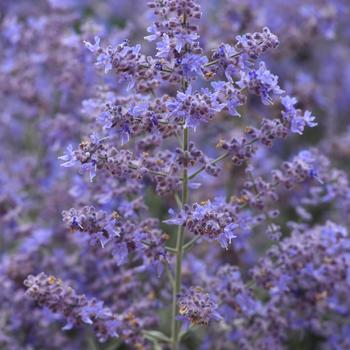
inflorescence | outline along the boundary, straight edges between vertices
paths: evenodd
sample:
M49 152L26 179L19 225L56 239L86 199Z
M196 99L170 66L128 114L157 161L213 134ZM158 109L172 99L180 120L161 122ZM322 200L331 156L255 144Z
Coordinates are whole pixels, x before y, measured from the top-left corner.
M343 127L350 112L346 98L350 85L348 4L342 0L300 1L268 0L259 6L255 0L173 0L99 1L41 0L33 7L23 1L0 3L0 97L0 130L2 157L0 164L0 349L136 349L141 350L218 349L263 350L312 349L350 350L349 330L350 244L349 234L350 188L347 161L350 145L350 132Z

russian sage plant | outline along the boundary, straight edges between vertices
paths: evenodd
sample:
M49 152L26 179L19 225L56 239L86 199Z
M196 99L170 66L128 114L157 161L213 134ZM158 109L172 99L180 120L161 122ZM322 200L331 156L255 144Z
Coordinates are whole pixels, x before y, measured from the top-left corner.
M203 171L216 178L221 171L219 163L229 158L236 166L248 163L260 145L270 147L275 138L286 138L289 133L303 133L305 127L317 126L311 113L296 109L297 99L287 95L278 84L278 77L272 74L261 59L263 53L278 46L278 38L266 28L259 32L237 36L235 45L222 44L208 57L203 54L199 39L197 23L201 16L200 6L194 1L156 1L149 3L157 19L148 29L149 35L144 39L155 42L156 50L154 56L145 56L141 50L141 45L131 46L127 40L116 46L101 46L100 38L96 37L93 43L86 41L85 45L96 57L96 65L106 73L114 74L120 84L126 84L128 93L125 97L114 96L105 103L103 113L96 119L99 124L89 138L81 143L78 149L70 148L62 158L64 167L77 166L89 173L91 181L102 172L105 177L114 177L123 182L150 180L159 195L176 198L178 209L169 208L171 218L164 221L168 225L178 225L175 245L166 245L167 235L160 233L154 218L131 222L122 213L99 211L90 206L63 212L63 217L69 228L87 233L92 243L109 250L118 265L127 264L130 255L134 260L141 259L146 266L154 267L159 275L165 266L168 271L173 287L171 325L171 336L156 335L171 343L174 350L179 346L180 325L179 316L195 324L208 324L211 319L220 320L215 301L202 288L182 286L183 257L199 240L216 241L225 249L243 232L253 229L254 216L244 207L258 207L263 213L265 197L274 195L273 189L265 190L250 168L246 170L249 181L243 195L228 201L221 197L210 198L200 203L190 203L190 194L202 185L195 181ZM263 105L281 104L281 114L271 119L263 119L258 127L247 126L241 135L230 140L215 140L222 151L215 159L207 155L191 140L191 136L214 121L220 112L235 118L240 117L239 108L245 105L248 94L258 95ZM123 335L117 316L110 315L101 302L90 308L84 301L81 311L79 303L73 314L68 316L69 322L83 322L96 324L98 330L103 327L102 339L109 336ZM26 280L29 295L55 310L49 299L56 290L68 297L71 293L53 277L40 276ZM290 184L317 179L317 171L313 165L312 156L307 153L300 156L290 164L289 174L276 176L276 181ZM276 240L280 235L280 228L269 220L274 214L267 213L258 223L267 222L267 234ZM210 82L206 88L196 89L196 79L205 79ZM167 88L177 90L175 94L164 93ZM98 325L99 314L104 321L102 326ZM83 317L87 311L95 317ZM147 336L155 336L152 329ZM186 231L189 238L186 242Z
M335 107L340 112L336 120L345 120L347 110L337 92L349 84L345 77L323 85L319 77L327 59L317 56L323 44L335 38L337 20L345 27L342 14L350 8L341 1L308 1L298 7L281 0L258 6L255 1L155 0L148 2L148 13L137 18L135 8L142 9L146 2L137 0L134 9L127 1L108 2L62 1L50 0L30 9L24 5L0 4L0 10L6 14L1 23L1 74L9 76L8 82L0 75L2 97L1 120L9 132L1 132L5 167L0 164L0 219L1 227L0 296L3 302L0 335L0 345L5 349L172 349L232 349L255 350L319 349L350 350L350 241L347 229L350 206L350 187L347 172L334 166L348 151L349 133L330 128ZM123 17L111 18L105 26L98 22L105 7L125 14L131 23L116 32L110 29L115 23L124 27ZM308 76L303 71L305 44L310 46ZM346 52L347 33L338 42L340 52ZM316 131L326 127L327 142L318 137ZM344 54L338 54L336 63L345 66ZM13 156L22 146L22 154L14 165ZM324 101L328 91L335 92L329 103ZM96 18L82 18L79 14L91 12ZM322 115L317 121L309 106Z

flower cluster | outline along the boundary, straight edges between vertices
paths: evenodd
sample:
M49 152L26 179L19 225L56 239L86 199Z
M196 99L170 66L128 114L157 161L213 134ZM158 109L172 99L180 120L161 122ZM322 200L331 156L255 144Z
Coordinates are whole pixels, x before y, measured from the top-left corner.
M275 247L268 252L268 257L262 260L253 271L254 279L269 292L268 310L274 314L278 311L278 318L271 317L271 323L276 327L288 327L287 331L299 331L305 329L310 329L316 334L327 337L332 347L336 348L336 342L341 349L343 343L346 349L347 340L340 337L343 327L343 322L349 311L349 305L346 297L349 284L349 241L346 229L331 222L329 222L322 226L302 232L298 230L292 233L291 237L284 240L279 247ZM287 323L277 321L279 319L287 319ZM279 336L282 336L281 329L279 329ZM332 337L335 333L340 336Z
M91 207L84 207L78 211L73 208L68 211L63 211L63 220L71 230L83 232L89 234L91 244L99 243L103 249L106 247L113 256L117 264L121 265L127 262L129 254L137 252L140 257L147 260L151 263L158 265L167 261L167 253L164 246L164 242L168 239L167 235L161 233L157 226L157 220L147 219L137 223L133 223L132 220L122 219L119 212L114 212L110 215L103 211ZM133 210L143 209L136 204Z
M170 212L174 217L165 221L165 223L175 225L184 225L190 233L204 238L209 241L218 240L222 247L227 249L232 240L237 237L240 233L250 229L249 222L249 217L245 213L241 214L239 211L239 207L231 203L226 203L223 198L216 198L214 202L208 201L201 203L194 203L191 207L185 206L184 210L177 214L171 210Z
M105 73L109 72L113 69L119 80L128 84L128 89L135 87L136 90L142 92L152 91L157 86L158 82L155 78L155 73L153 69L148 68L146 59L140 52L141 46L137 45L133 47L129 46L127 40L115 47L109 46L105 48L100 48L100 38L95 36L95 43L93 44L87 41L85 43L86 47L92 52L96 54L96 65L102 67Z
M242 318L262 314L263 308L262 303L254 297L252 290L245 285L238 267L237 266L223 265L219 270L216 276L210 284L214 290L213 294L216 294L221 303L219 311L224 315L224 319L228 321L232 319Z
M214 320L217 321L221 319L221 316L216 312L217 307L216 303L212 300L209 294L204 292L201 288L197 287L193 287L188 290L178 295L179 312L181 316L189 320L193 324L208 325L210 320Z
M172 0L164 2L162 1L156 0L148 3L148 6L153 10L154 14L160 18L160 21L155 21L152 26L148 28L148 32L152 34L145 38L151 41L161 39L161 43L157 46L158 52L157 56L164 57L172 54L181 53L181 51L187 49L185 45L189 45L189 51L194 51L198 44L197 39L199 38L196 32L199 28L192 23L190 25L188 22L192 22L196 19L200 19L201 15L200 7L194 0L172 1Z
M178 92L177 96L175 101L170 101L168 104L169 111L170 113L170 117L175 116L181 120L184 120L186 127L190 127L195 129L201 122L207 122L212 119L213 119L217 112L219 112L224 106L220 104L215 95L207 94L206 95L204 90L202 93L198 92L192 93L191 89L187 89L186 92Z
M68 330L75 326L85 324L92 325L98 337L103 341L109 338L114 338L123 332L122 323L129 317L113 314L110 309L104 306L103 302L93 299L89 299L84 295L77 294L68 284L53 276L48 276L41 272L38 276L30 276L23 282L28 289L26 293L29 297L37 301L39 305L48 307L51 311L60 313L66 316L67 323L64 327L65 330ZM132 326L136 330L138 325L131 321L127 326ZM130 334L125 334L127 338L135 336L129 330Z
M264 27L262 32L256 32L252 34L249 33L244 35L238 35L236 38L237 41L236 48L243 51L245 53L251 58L255 59L262 55L264 52L270 48L275 48L279 45L279 41L277 36L272 33L267 27Z

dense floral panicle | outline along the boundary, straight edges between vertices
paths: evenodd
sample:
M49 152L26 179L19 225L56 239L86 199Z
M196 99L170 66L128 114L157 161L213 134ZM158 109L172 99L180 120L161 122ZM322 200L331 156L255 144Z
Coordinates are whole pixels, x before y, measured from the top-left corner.
M148 134L154 133L153 137L168 137L178 129L178 125L169 123L167 116L165 115L167 111L166 102L169 98L166 94L162 99L151 100L137 96L127 99L116 99L112 103L107 101L103 112L96 118L103 128L105 133L112 135L117 134L120 138L122 145L139 136L144 136L145 133ZM160 141L156 141L155 146L159 145Z
M304 181L308 179L312 179L322 183L322 181L318 175L318 157L314 152L307 150L302 151L289 162L284 162L282 166L281 170L275 170L272 174L273 178L276 183L284 185L285 189L290 189L296 184Z
M216 198L214 202L208 201L201 203L196 203L191 206L185 206L184 210L179 213L175 213L171 209L170 213L174 217L164 222L170 224L184 225L191 233L198 235L209 241L217 240L223 248L228 248L231 241L243 232L250 230L249 221L249 216L245 213L240 213L238 206L232 203L227 203L221 198Z
M166 95L153 99L138 94L126 97L120 96L111 93L106 96L98 96L94 99L86 100L84 109L86 113L93 114L97 121L101 126L103 135L118 136L122 145L140 136L144 137L151 136L163 138L167 138L171 136L181 128L175 123L170 123L168 116L168 110L167 105L171 96ZM159 146L159 141L154 145ZM97 103L98 108L94 107Z
M246 317L251 317L254 315L262 314L263 310L261 302L255 298L251 290L247 288L242 279L240 271L237 266L224 265L218 270L217 275L211 283L212 288L216 291L214 293L220 302L220 306L219 310L227 322L230 322L233 318Z
M107 175L117 177L121 180L127 180L131 179L140 181L146 177L151 179L155 184L157 193L161 195L165 195L178 190L181 186L181 167L186 166L204 166L204 170L209 174L213 176L217 176L220 170L215 164L212 159L205 155L195 147L194 143L189 143L189 151L183 152L179 147L173 152L166 150L157 150L158 143L161 139L160 135L158 139L157 133L155 137L138 142L138 148L145 149L143 153L138 153L125 149L118 149L110 145L109 140L109 136L105 138L99 138L92 134L89 139L82 142L76 151L72 147L68 147L65 155L59 157L64 167L69 167L78 166L82 172L88 172L92 182L97 173L106 172ZM192 126L197 125L197 119Z
M117 315L112 312L110 308L106 307L103 302L93 298L88 298L84 295L77 294L67 283L53 276L48 276L44 273L41 273L36 276L30 275L24 282L27 289L26 295L37 302L41 306L45 306L55 313L62 315L67 322L63 329L68 330L74 327L84 325L91 325L93 329L100 341L105 341L111 338L121 337L124 341L137 348L145 344L141 336L142 321L138 320L132 313L131 310Z
M140 256L150 264L154 264L161 270L162 264L167 263L168 255L165 249L165 243L169 237L158 229L158 220L149 218L135 223L129 219L123 218L119 212L115 211L109 214L102 210L97 210L91 206L86 206L79 210L73 208L68 211L62 211L63 220L71 230L83 232L89 234L91 244L94 245L98 243L102 248L106 247L115 260L118 266L127 263L130 253L139 253L134 259ZM143 207L136 206L135 210L139 210Z
M135 87L136 91L145 92L151 91L158 85L158 81L155 79L156 72L148 66L145 56L140 53L141 46L137 45L133 47L128 45L128 41L127 40L115 47L109 46L105 48L100 48L100 38L97 37L94 44L86 41L85 44L88 49L96 55L96 65L102 67L105 73L109 73L112 69L120 81L127 83L128 89Z
M246 53L251 58L256 59L269 48L275 48L279 45L279 41L277 36L271 32L268 27L264 27L262 32L256 32L252 34L248 33L243 35L236 36L237 43L236 46L237 49L240 49Z
M313 154L316 158L318 177L320 181L310 188L308 190L300 201L299 209L298 213L300 217L307 221L311 220L313 216L309 211L310 209L318 206L322 203L331 205L334 209L331 216L333 220L339 220L345 223L344 219L349 211L349 195L350 191L348 175L343 170L332 167L332 164L329 158L314 150Z
M285 96L281 98L281 102L285 109L282 113L283 119L288 121L290 124L290 128L293 133L303 134L305 126L312 127L318 126L315 120L310 111L306 111L302 114L301 110L295 108L295 104L298 103L296 99L289 96Z
M323 175L327 168L318 163L321 158L313 151L303 150L289 162L283 162L281 168L272 170L270 175L271 181L264 180L263 177L255 175L251 166L246 168L246 172L248 179L243 183L243 187L240 191L238 196L233 196L231 207L239 212L239 208L249 205L250 207L264 211L268 202L278 200L280 191L289 190L304 182L313 180L317 185L322 185L324 179ZM271 218L278 216L278 211L274 210L269 212L267 216Z
M245 171L249 180L245 181L239 195L232 198L233 202L240 207L248 207L260 211L260 214L254 217L254 224L259 225L266 222L267 226L266 233L269 238L273 240L279 240L282 234L280 226L272 221L281 214L278 209L270 208L271 202L276 202L286 190L290 190L301 184L308 182L313 186L314 182L316 188L323 183L320 177L321 176L323 180L324 167L319 162L320 159L316 151L302 151L289 162L284 162L280 169L272 170L270 176L272 179L269 181L264 180L262 176L257 176L254 172L252 166L248 166ZM297 210L303 210L301 206ZM304 210L303 212L308 213Z
M280 245L272 247L252 271L253 281L247 283L255 289L256 284L260 291L267 290L268 294L263 302L255 299L246 287L242 283L239 270L230 266L222 267L210 286L217 286L217 291L221 305L219 311L228 322L226 331L213 330L209 343L218 344L218 340L212 340L216 336L222 335L222 341L221 346L226 346L235 339L235 349L289 349L288 344L294 343L296 334L300 337L301 344L304 332L310 332L319 338L319 345L328 349L342 349L348 347L348 338L346 325L349 308L346 292L349 285L348 277L349 261L349 240L347 232L344 227L329 222L324 225L311 228L300 226L293 231L291 236L282 241ZM246 294L244 298L240 297L242 290Z
M72 350L83 346L82 339L71 339L63 332L59 328L55 328L53 324L54 318L51 312L43 312L37 308L33 308L33 304L26 296L22 287L23 283L23 279L17 283L3 271L1 271L0 282L2 287L0 292L1 300L1 311L4 318L0 333L0 347L4 349L15 350L23 349L23 347L30 343L32 347L43 348L57 348L64 347ZM36 325L29 334L24 334L20 337L17 335L22 334L22 330L32 326ZM3 266L4 260L1 261ZM23 269L22 265L19 269Z
M210 83L214 90L214 95L220 103L220 105L226 109L232 116L240 116L240 115L236 108L245 104L246 102L246 96L242 92L242 91L237 88L229 82L219 81Z
M77 294L68 284L53 276L48 276L43 273L36 276L30 275L24 282L25 286L28 288L26 294L31 298L37 301L39 305L48 307L53 312L62 314L67 319L67 323L64 329L70 329L74 326L85 324L89 324L93 326L97 335L101 340L105 340L111 337L117 337L120 329L121 321L120 317L113 314L108 308L104 307L102 302L95 299L89 299L82 295Z
M318 226L312 229L298 230L292 233L291 237L282 241L280 246L272 248L253 271L253 275L256 281L269 291L270 299L267 306L271 315L278 313L277 319L283 320L280 324L280 336L284 337L282 332L297 330L309 329L327 339L332 333L341 334L344 319L348 316L350 306L346 297L349 286L349 240L347 230L343 227L328 221L324 226ZM273 315L270 323L275 324ZM339 339L340 344L346 339Z
M93 180L96 175L96 171L99 169L104 169L114 175L125 176L140 177L140 172L132 166L133 155L131 151L107 147L106 143L102 139L98 139L95 135L92 135L88 140L84 141L79 145L79 149L73 151L73 149L68 149L68 153L60 158L65 162L61 165L68 167L73 166L80 163L81 170L90 173L90 179Z
M181 118L185 121L185 126L190 127L195 129L202 122L207 122L212 119L213 119L217 112L220 112L223 107L223 104L220 104L215 95L207 94L206 91L192 93L191 89L187 89L187 92L178 92L177 96L175 101L169 101L168 106L170 113L170 117Z
M242 135L233 137L230 142L222 139L218 142L217 147L225 150L232 160L235 166L240 166L246 162L250 161L253 156L255 155L259 148L258 147L259 143L269 148L273 146L273 142L277 139L285 139L292 132L304 131L304 127L307 126L313 127L317 125L316 123L312 122L312 124L306 124L305 120L301 117L298 117L300 122L299 126L301 129L294 130L292 125L293 121L285 118L281 120L280 118L270 119L263 119L259 128L250 126L246 127ZM300 115L300 109L297 113Z
M247 88L251 92L261 97L262 104L268 105L273 102L273 97L278 96L284 93L278 84L278 77L272 74L266 67L265 62L260 62L259 68L242 72L239 80L236 84L242 89Z
M217 311L217 305L209 294L204 291L199 287L192 287L177 295L177 301L179 308L179 312L181 316L188 320L193 324L204 325L208 325L211 320L219 321L221 317Z
M147 29L152 34L146 37L146 39L151 41L159 39L162 40L157 44L158 56L163 57L182 54L185 49L194 52L198 51L199 49L197 40L199 37L196 32L198 29L193 20L201 19L200 5L194 0L182 0L178 1L170 0L164 1L156 0L148 3L148 5L159 19L159 21L154 22L152 26Z
M156 19L152 26L147 29L150 34L144 38L150 41L156 41L156 48L157 52L154 60L149 60L152 66L159 71L161 79L172 84L180 84L185 77L189 81L194 80L203 73L203 68L208 61L207 57L202 55L202 50L200 46L197 23L201 16L200 6L198 2L193 0L175 1L161 1L158 0L149 2L149 6L154 13Z
M236 45L232 46L228 44L221 44L218 49L214 50L212 57L213 61L204 67L206 75L209 79L214 74L223 69L227 80L231 82L238 77L240 72L246 71L250 68L255 67L251 60L257 60L264 52L270 48L276 48L279 43L277 36L271 33L267 27L261 32L257 32L253 34L248 33L242 36L236 36Z
M120 216L117 213L109 215L105 212L101 210L97 211L93 206L89 206L83 208L78 211L72 207L69 211L63 211L62 216L63 216L63 220L73 232L75 231L88 232L93 235L94 234L100 237L100 242L103 248L108 242L108 241L116 237L120 236L120 230L117 219Z

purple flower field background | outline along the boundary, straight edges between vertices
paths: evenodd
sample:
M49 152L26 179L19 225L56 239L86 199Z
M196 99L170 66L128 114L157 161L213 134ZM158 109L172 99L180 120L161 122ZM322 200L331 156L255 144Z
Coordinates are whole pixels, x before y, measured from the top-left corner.
M55 0L0 0L0 350L19 350L350 350L350 1L344 0Z

